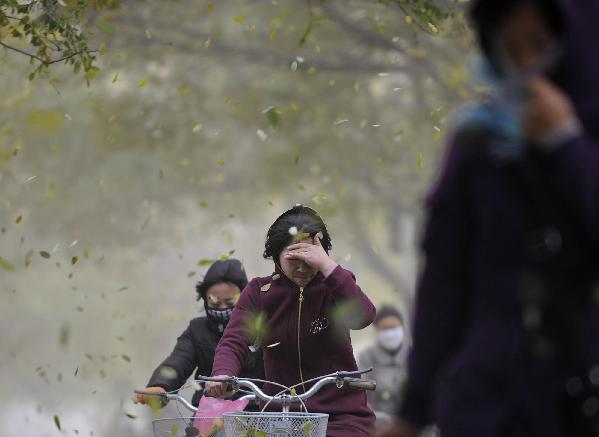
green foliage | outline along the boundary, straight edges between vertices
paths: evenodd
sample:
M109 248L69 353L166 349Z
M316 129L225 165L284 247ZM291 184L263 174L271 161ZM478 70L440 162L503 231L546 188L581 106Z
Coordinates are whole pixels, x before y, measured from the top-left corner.
M46 73L50 65L61 62L71 66L75 73L83 73L88 84L95 76L98 68L95 64L97 49L93 49L89 46L88 15L90 11L115 10L120 7L120 0L32 0L27 3L16 0L0 0L0 46L29 57L33 68L29 75L31 79Z

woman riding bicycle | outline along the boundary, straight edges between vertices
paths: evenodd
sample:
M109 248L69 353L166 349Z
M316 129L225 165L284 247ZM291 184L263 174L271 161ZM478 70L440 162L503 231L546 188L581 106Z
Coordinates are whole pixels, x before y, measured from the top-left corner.
M276 271L271 276L253 279L244 290L216 351L212 376L238 376L242 364L252 349L263 348L266 379L287 386L299 385L295 391L300 395L312 385L304 382L316 377L339 370L357 370L348 330L366 328L375 318L375 307L356 283L354 275L334 262L328 255L331 245L331 239L325 224L315 211L305 206L297 205L276 219L268 231L265 246L264 257L273 259ZM367 405L366 394L362 391L328 385L306 402L309 412L329 413L328 437L368 436L374 433L375 416ZM205 386L209 395L222 397L226 395L227 383L210 382ZM268 394L276 394L280 389L267 385L264 389ZM260 320L265 320L265 329L255 329Z

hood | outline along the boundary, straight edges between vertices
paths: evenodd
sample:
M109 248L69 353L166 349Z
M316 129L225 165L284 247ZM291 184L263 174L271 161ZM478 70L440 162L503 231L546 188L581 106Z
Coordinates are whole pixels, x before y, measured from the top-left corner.
M542 0L541 4L545 7L554 9L564 29L562 44L563 49L559 59L549 74L550 79L569 96L587 133L594 138L599 138L599 58L592 48L599 40L599 0ZM500 15L494 12L504 9L506 4L513 4L521 0L476 0L472 6L472 15L473 23L484 53L492 65L494 64L488 45L490 36L489 24L493 24L493 17ZM483 11L486 21L482 22L476 15L476 10Z
M204 298L208 289L215 284L225 282L229 282L237 285L242 290L245 288L248 282L246 273L244 268L240 261L236 259L229 259L225 260L217 260L212 264L206 273L203 280L196 285L196 290L198 293L198 298Z

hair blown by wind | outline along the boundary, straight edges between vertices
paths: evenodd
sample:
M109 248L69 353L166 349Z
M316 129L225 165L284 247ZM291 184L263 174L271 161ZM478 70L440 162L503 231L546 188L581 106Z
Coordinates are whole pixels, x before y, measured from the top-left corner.
M332 249L331 238L325 223L315 210L302 205L298 205L283 213L275 221L268 230L265 243L264 258L271 259L278 264L280 255L284 248L295 240L302 236L313 238L320 233L321 244L327 253Z

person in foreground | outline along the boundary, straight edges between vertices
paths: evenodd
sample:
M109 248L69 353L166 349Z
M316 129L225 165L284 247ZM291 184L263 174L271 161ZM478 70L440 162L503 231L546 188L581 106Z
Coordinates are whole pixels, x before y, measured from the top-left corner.
M496 78L496 94L458 127L438 183L427 201L429 218L423 242L426 260L419 282L408 380L396 424L385 432L385 437L414 437L427 425L436 422L443 437L594 437L599 435L599 118L599 61L594 48L599 38L599 2L592 0L478 0L473 3L471 14L480 44Z
M171 353L154 371L144 391L162 393L179 389L184 384L195 369L197 375L209 375L212 370L213 359L216 347L230 318L231 313L248 281L244 268L240 261L236 259L219 260L212 264L201 282L196 285L198 300L203 299L206 315L192 319L186 329L177 340L175 347ZM260 352L247 354L240 372L241 377L262 378L264 373L262 358ZM134 398L135 402L146 403L150 400L148 395L138 394ZM192 404L197 406L201 397L201 392L196 391L192 399Z
M251 349L261 347L264 355L266 380L290 386L339 370L357 370L348 330L365 328L373 321L376 311L370 300L357 284L353 274L339 265L329 257L328 252L331 248L331 239L327 228L319 215L311 208L297 205L278 217L267 232L264 257L273 259L275 270L271 276L254 278L245 289L217 348L212 372L213 376L236 376L240 374L241 364ZM365 391L327 385L306 402L308 412L329 413L328 437L369 436L373 434L375 418L368 406ZM226 383L212 382L206 384L208 394L215 396L226 395ZM265 392L272 395L280 391L277 387L266 385ZM312 385L306 382L296 389L297 393L303 393ZM260 317L265 321L263 329L254 329Z

